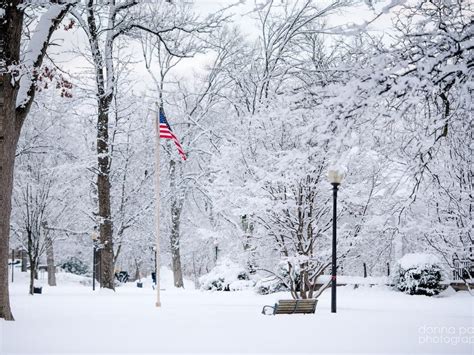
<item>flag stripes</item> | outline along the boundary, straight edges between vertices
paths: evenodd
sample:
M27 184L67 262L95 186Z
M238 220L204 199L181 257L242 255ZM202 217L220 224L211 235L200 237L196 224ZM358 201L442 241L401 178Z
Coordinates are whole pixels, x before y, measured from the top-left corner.
M163 108L160 105L159 112L159 137L165 139L172 139L177 148L178 152L184 161L185 159L186 161L186 155L179 141L175 135L172 131L170 126L166 119Z

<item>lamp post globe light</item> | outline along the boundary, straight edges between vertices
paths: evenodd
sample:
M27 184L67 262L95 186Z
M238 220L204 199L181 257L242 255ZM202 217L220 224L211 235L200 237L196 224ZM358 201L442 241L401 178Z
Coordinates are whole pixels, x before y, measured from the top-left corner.
M336 293L337 277L336 279L337 271L337 255L336 251L337 229L337 195L338 187L341 183L343 179L344 175L340 170L334 169L328 170L328 179L333 187L333 215L332 222L333 220L332 247L332 269L331 278L332 282L331 287L331 312L336 313Z

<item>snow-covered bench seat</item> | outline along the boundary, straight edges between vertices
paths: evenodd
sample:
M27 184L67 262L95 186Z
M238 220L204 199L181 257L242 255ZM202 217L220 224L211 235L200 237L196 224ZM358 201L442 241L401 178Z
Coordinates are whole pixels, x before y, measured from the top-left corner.
M315 313L317 299L300 299L296 300L280 300L273 306L265 305L262 310L262 314L300 314Z

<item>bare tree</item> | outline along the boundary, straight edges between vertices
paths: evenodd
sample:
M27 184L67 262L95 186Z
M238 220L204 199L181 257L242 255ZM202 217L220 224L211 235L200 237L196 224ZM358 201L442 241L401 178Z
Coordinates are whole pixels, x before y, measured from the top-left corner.
M54 239L52 235L53 231L48 226L48 221L56 224L58 218L62 215L64 208L60 206L55 205L54 188L55 179L54 174L49 173L45 174L38 166L29 165L28 168L29 173L27 177L22 177L23 182L18 182L18 192L15 196L15 206L20 216L18 219L18 225L14 225L14 230L28 254L30 269L30 278L29 293L33 295L34 281L37 277L40 258L46 253L47 258L48 278L48 285L55 286L56 282L54 274L55 272L53 243Z

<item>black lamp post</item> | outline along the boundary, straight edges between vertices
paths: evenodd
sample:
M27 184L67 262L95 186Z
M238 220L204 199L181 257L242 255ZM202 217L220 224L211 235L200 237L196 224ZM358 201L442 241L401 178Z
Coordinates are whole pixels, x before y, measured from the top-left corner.
M218 256L219 249L218 245L218 241L216 238L214 241L214 248L215 256L214 254L215 259L215 263L217 264Z
M332 222L333 220L332 247L332 269L331 278L332 282L331 289L331 312L335 314L337 309L336 302L336 297L337 275L337 253L336 249L337 245L337 194L338 188L343 178L343 174L336 170L329 170L328 175L329 181L333 187L333 215Z

